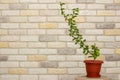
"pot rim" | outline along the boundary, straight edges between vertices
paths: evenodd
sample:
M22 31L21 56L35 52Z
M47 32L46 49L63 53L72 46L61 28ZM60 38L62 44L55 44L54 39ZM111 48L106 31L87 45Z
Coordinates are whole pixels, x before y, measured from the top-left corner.
M104 62L101 60L84 60L84 63L91 63L100 64Z

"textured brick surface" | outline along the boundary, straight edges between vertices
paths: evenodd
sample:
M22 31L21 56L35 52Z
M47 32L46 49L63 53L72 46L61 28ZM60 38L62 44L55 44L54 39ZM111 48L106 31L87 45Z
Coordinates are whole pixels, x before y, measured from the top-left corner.
M109 23L97 23L96 26L97 29L114 29L115 28L115 24Z
M47 56L43 55L29 55L28 58L28 60L33 61L42 61L47 60Z
M75 49L58 49L58 54L65 55L66 55L69 54L67 55L74 54L76 53Z
M66 8L66 13L72 13L72 9L77 7L80 9L78 17L74 19L76 20L79 31L87 41L86 44L91 45L95 44L100 50L101 55L96 59L101 60L105 60L101 70L101 75L105 76L113 80L119 80L120 78L120 36L120 0L0 0L0 80L75 80L78 75L86 75L84 60L87 59L93 59L83 55L83 50L79 49L79 45L75 45L74 41L72 41L72 37L69 36L69 26L65 21L63 16L61 16L59 2L64 2L67 4L63 7ZM94 79L97 80L104 80L103 78L101 79Z
M23 74L21 75L26 74L27 74L27 69L21 68L10 68L9 70L8 68L8 73L11 74L20 74L18 75Z
M67 73L67 69L63 68L49 68L48 71L49 74L66 74Z
M44 61L42 62L40 62L40 67L45 68L57 68L58 67L58 63L56 62L50 61L52 62Z

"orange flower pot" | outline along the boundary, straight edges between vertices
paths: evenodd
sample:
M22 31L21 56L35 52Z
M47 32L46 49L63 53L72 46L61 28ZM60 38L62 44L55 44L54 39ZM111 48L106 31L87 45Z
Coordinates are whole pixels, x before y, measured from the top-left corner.
M83 62L87 65L86 66L87 77L92 78L98 78L102 75L100 75L101 66L103 62L104 61L96 60L86 60Z

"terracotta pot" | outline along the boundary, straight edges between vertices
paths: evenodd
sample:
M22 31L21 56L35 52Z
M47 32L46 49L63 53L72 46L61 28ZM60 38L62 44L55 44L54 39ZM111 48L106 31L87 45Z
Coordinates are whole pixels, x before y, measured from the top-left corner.
M92 78L98 78L102 75L100 75L101 66L103 62L104 61L96 60L86 60L83 62L87 65L86 66L87 77Z

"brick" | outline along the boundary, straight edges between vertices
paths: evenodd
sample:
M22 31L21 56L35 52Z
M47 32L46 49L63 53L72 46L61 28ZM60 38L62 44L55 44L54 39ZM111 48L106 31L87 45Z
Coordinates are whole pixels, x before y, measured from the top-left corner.
M80 10L79 15L96 15L96 11L94 10Z
M78 3L94 3L96 1L92 0L77 0Z
M76 17L75 20L77 22L85 22L85 20L86 22L85 17Z
M48 16L47 21L52 22L64 22L65 21L63 17L56 17L52 16L54 17L49 17Z
M3 80L19 80L19 76L17 75L1 75L0 79Z
M88 4L87 7L87 9L95 9L93 10L105 9L105 5L101 4Z
M23 16L35 16L39 15L39 11L37 10L21 10L20 14Z
M48 47L51 48L65 48L66 47L66 43L62 42L48 42Z
M21 28L33 29L36 28L34 29L38 28L38 24L36 23L21 23L20 25L20 29Z
M47 34L65 34L65 30L61 29L48 29L47 32Z
M28 34L32 34L37 35L35 34L40 35L41 35L46 33L45 29L30 29L32 30L28 30Z
M78 28L83 29L94 29L96 27L94 23L78 23Z
M78 64L80 68L85 67L85 64L83 62L79 62L79 64Z
M115 53L120 54L120 49L116 49L115 52Z
M113 29L115 30L112 29L110 30L105 30L105 35L115 36L120 35L120 29Z
M47 4L29 4L29 9L47 9Z
M79 4L81 5L77 4L68 4L68 9L78 8L81 9L85 9L86 8L85 4Z
M120 73L120 68L107 68L106 71L106 73Z
M64 61L65 60L65 56L59 55L49 55L48 58L49 61Z
M37 36L21 36L20 39L22 41L39 41L39 37Z
M119 19L120 21L120 17L106 17L106 22L120 22Z
M78 48L79 46L80 45L75 45L75 43L73 42L68 42L67 45L68 48Z
M47 0L39 0L39 3L56 3L56 0L51 0L53 1Z
M57 4L46 4L48 5L48 9L60 9L60 6Z
M23 68L9 68L8 71L9 74L15 74L13 75L18 74L20 75L27 74L27 69Z
M105 47L110 48L119 48L120 47L120 43L118 42L111 42L113 43L107 42L109 43L105 43Z
M53 61L52 62L48 61L44 61L40 62L40 67L43 68L57 68L58 67L58 63Z
M34 17L30 17L27 19L31 22L46 22L46 20L47 22L46 17L42 16L36 16Z
M96 40L95 36L84 36L82 37L88 41L95 41Z
M72 37L68 36L60 36L58 37L59 41L72 41Z
M1 28L12 29L19 28L19 24L17 23L1 23Z
M116 29L119 29L120 28L120 24L118 23L116 23L115 26Z
M105 6L105 9L110 10L119 10L120 9L120 5L115 4L117 5L113 4L109 4Z
M9 30L9 32L8 30L9 34L14 35L22 35L25 34L23 35L27 34L27 30L22 30L24 29L19 30L21 29L17 29L15 30Z
M68 68L68 73L71 74L84 74L85 72L85 68Z
M120 55L110 55L106 56L106 61L119 61L120 59Z
M120 67L120 61L118 61L117 64L118 67Z
M16 0L1 0L1 3L18 3L20 1Z
M48 68L48 73L51 74L66 74L67 73L67 69L65 68Z
M17 62L0 62L0 66L2 69L2 67L7 68L10 67L8 68L19 67L19 63Z
M114 36L98 36L97 39L98 41L102 41L107 42L114 41Z
M39 54L57 54L57 49L39 49Z
M20 10L27 9L27 4L9 4L11 10Z
M40 10L40 15L43 16L55 16L59 14L59 11L57 10Z
M23 42L9 42L9 47L16 48L23 48L27 47L27 43Z
M102 42L87 42L88 45L93 45L94 43L97 47L102 48L104 47L104 43Z
M115 1L111 0L96 0L96 3L113 3Z
M81 55L68 55L67 58L68 61L81 61L85 59L85 57Z
M0 49L0 54L18 54L18 49Z
M100 49L101 53L104 54L114 54L114 49Z
M9 22L9 21L8 17L4 16L0 16L0 23L5 23Z
M76 75L60 75L59 78L61 80L75 80Z
M116 15L120 15L120 11L116 11Z
M120 3L120 0L115 0L115 3Z
M98 35L103 34L103 30L92 29L91 30L87 30L84 32L88 35L89 34L100 34Z
M40 23L40 28L51 29L57 28L57 24L55 23Z
M39 1L35 0L20 0L21 3L37 3Z
M8 56L3 56L5 55L1 56L3 55L0 56L0 61L7 61L8 60Z
M47 44L44 42L39 42L33 43L35 42L30 42L29 44L28 42L28 47L33 48L40 48L47 47Z
M104 22L104 17L88 17L86 18L87 22Z
M116 36L116 41L120 41L120 36Z
M78 67L78 66L77 62L59 62L59 67L65 68L63 67L68 68L70 68L75 67L73 68L77 67Z
M97 11L97 15L104 16L112 16L116 15L116 12L111 10L107 11L109 10L105 10L101 11Z
M12 17L14 16L10 17L9 16L9 21L12 22L19 22L19 23L23 22L27 22L27 17L23 17L19 16L17 17L18 16Z
M46 61L47 60L47 56L45 55L29 55L28 58L29 61Z
M0 4L0 10L2 10L9 9L9 5L7 4Z
M19 49L19 54L37 54L38 52L38 50L36 49L27 49L23 48L25 49Z
M58 49L58 54L63 55L67 55L76 54L76 50L74 49L69 49L65 48L67 49Z
M41 75L39 74L46 74L47 73L47 69L43 68L31 68L28 70L29 74L35 74L35 75L37 74Z
M2 12L0 12L0 16L2 16Z
M7 74L8 72L8 68L0 68L0 74Z
M36 75L20 75L20 80L31 80L29 79L34 80L38 80L38 76Z
M7 48L8 46L8 42L0 42L0 48Z
M17 10L3 10L2 13L3 16L18 16L19 15L19 11Z
M39 41L45 42L56 41L57 41L57 36L52 36L44 35L46 36L41 35L39 38Z
M66 29L69 28L68 24L66 23L58 23L58 28Z
M116 65L116 62L110 62L106 61L108 62L104 61L104 64L103 62L102 67L104 67L109 68L107 67L111 68L109 67L113 68L116 67L117 63Z
M58 75L40 75L39 78L39 80L50 80L52 78L54 80L58 80Z
M97 23L96 26L97 29L114 29L115 28L115 24L111 23Z
M27 68L34 68L35 66L35 68L39 66L38 62L20 62L20 67Z
M25 55L10 55L8 58L9 61L26 61L27 60L27 56Z

